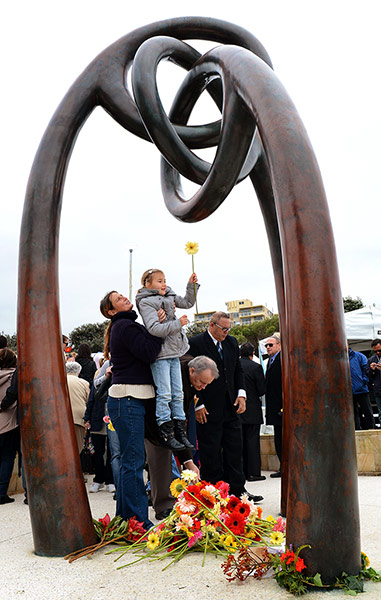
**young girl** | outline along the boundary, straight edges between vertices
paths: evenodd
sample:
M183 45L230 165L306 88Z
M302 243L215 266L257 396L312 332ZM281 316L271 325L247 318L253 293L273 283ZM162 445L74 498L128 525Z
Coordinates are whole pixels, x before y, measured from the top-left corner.
M141 279L142 287L138 292L136 298L136 305L142 317L145 326L150 333L158 337L165 338L157 359L151 366L153 378L157 388L156 403L156 418L159 428L161 441L172 450L179 450L185 447L194 449L186 437L185 416L183 405L183 394L180 363L179 358L186 353L189 348L188 341L182 327L188 323L187 315L183 315L178 319L175 315L175 307L184 308L191 308L195 302L195 286L199 287L196 274L192 274L187 285L185 297L178 296L171 288L167 286L164 272L158 269L146 270ZM157 311L161 308L165 309L166 317L163 322L159 323Z

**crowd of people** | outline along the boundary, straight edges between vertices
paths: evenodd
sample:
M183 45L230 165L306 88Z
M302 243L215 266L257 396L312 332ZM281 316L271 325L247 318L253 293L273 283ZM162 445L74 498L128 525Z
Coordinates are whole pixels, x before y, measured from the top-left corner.
M189 279L184 297L177 295L166 283L164 272L151 268L142 275L142 288L137 292L136 303L144 324L139 323L131 301L115 290L107 293L100 303L101 314L109 320L105 334L103 357L96 364L88 344L80 344L75 353L67 353L69 338L62 336L64 361L78 452L82 456L84 447L91 447L93 454L93 480L89 487L90 494L105 489L116 501L116 514L125 518L136 517L146 529L152 526L148 513L148 504L152 503L156 520L164 519L170 512L175 501L170 492L170 484L182 468L194 471L198 477L213 484L221 480L229 483L230 493L239 497L244 494L255 503L262 502L263 496L249 494L245 482L259 482L265 479L261 471L260 433L263 422L262 397L266 398L266 425L273 425L275 448L280 467L269 477L282 477L282 378L280 333L275 332L264 341L268 359L266 369L255 360L255 347L248 342L239 346L235 337L229 335L231 324L229 314L221 311L213 313L206 331L187 340L183 327L188 323L186 315L176 316L175 308L189 308L194 304L198 288L197 276L193 273ZM15 353L7 347L6 338L0 335L0 505L15 501L7 493L17 451L21 457L17 401L17 361ZM367 386L372 385L381 425L381 339L372 341L373 354L369 359L348 347L356 429L375 427ZM148 473L148 485L144 474L145 467ZM25 487L25 503L29 503Z

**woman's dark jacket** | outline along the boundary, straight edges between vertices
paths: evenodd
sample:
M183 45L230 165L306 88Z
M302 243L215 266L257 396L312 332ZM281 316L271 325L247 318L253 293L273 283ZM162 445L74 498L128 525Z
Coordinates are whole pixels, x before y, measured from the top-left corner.
M110 352L112 359L112 384L149 384L153 385L153 381L150 366L151 363L155 362L161 347L162 339L152 335L146 330L144 326L136 322L137 316L136 311L124 311L116 314L111 319L112 323L110 335Z

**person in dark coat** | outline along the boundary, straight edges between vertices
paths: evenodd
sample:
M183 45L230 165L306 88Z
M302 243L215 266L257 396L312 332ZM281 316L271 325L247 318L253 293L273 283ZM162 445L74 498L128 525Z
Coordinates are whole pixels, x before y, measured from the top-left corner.
M282 387L281 350L280 335L276 333L267 339L265 345L269 358L267 366L265 381L266 385L266 424L274 426L274 439L275 449L281 465L282 454L282 416L283 410ZM270 477L281 477L281 466L279 471L271 474Z
M91 385L93 381L95 373L97 369L95 361L91 358L91 347L87 344L84 343L79 345L78 349L78 353L75 359L76 362L80 364L82 368L79 375L79 378L84 379Z
M214 484L220 480L224 480L229 484L231 493L237 496L247 493L250 499L256 502L263 500L262 496L251 496L245 488L245 476L243 472L242 455L242 433L239 415L246 410L246 397L244 376L239 359L239 347L236 339L228 334L230 327L230 318L228 314L223 312L217 312L213 314L207 331L190 339L190 348L189 353L194 357L204 355L211 358L216 362L219 373L219 378L215 380L203 390L199 391L199 399L196 406L197 434L200 456L202 479Z
M168 516L174 504L175 500L171 494L169 488L173 478L172 471L172 452L167 448L159 446L159 436L154 407L147 407L145 426L145 449L151 477L151 497L156 519L160 520ZM188 421L188 428L191 421L194 425L194 396L209 384L219 376L217 367L213 360L207 357L201 356L194 358L188 354L180 358L184 396L184 408ZM185 469L195 470L195 465L190 449L186 448L174 453L176 457Z
M377 338L371 341L371 347L374 353L368 360L366 375L368 376L370 389L373 391L374 398L378 409L378 420L381 427L381 340Z
M243 448L243 467L245 475L247 481L257 481L264 480L265 476L261 475L260 433L260 429L263 419L261 396L265 394L265 380L262 366L253 361L254 351L254 346L249 342L242 344L240 351L240 361L242 369L244 373L247 398L246 401L246 411L240 415L242 426Z
M368 361L363 353L355 351L348 346L348 353L351 377L352 394L354 410L355 430L368 429L374 429L375 425L369 394L367 370L368 366Z

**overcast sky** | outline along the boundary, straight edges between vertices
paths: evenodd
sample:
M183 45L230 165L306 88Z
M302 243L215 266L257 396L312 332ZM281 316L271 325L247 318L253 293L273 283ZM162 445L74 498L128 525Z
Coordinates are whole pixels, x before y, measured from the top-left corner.
M275 71L294 102L308 132L321 169L333 223L343 295L360 296L365 304L381 305L379 233L381 224L380 163L381 114L379 2L266 0L245 2L195 0L188 4L166 0L152 4L93 0L59 1L7 2L2 10L1 54L2 58L1 131L1 240L0 330L12 334L16 329L18 237L26 186L33 159L48 122L72 83L98 53L127 33L143 25L165 18L196 15L221 18L245 27L263 43L271 57ZM191 258L183 251L186 241L198 241L200 249L194 260L200 281L199 310L222 310L227 300L246 298L277 311L274 283L264 225L250 180L238 185L214 215L199 224L181 224L167 212L161 195L158 150L121 128L100 107L94 111L80 133L70 163L64 192L60 236L60 293L62 330L67 334L80 324L103 321L99 311L99 300L110 288L129 294L129 248L133 248L133 301L143 270L157 266L165 271L169 285L182 294L191 271ZM185 72L173 65L162 67L158 84L167 108ZM196 114L199 122L208 122L213 108L205 101Z

